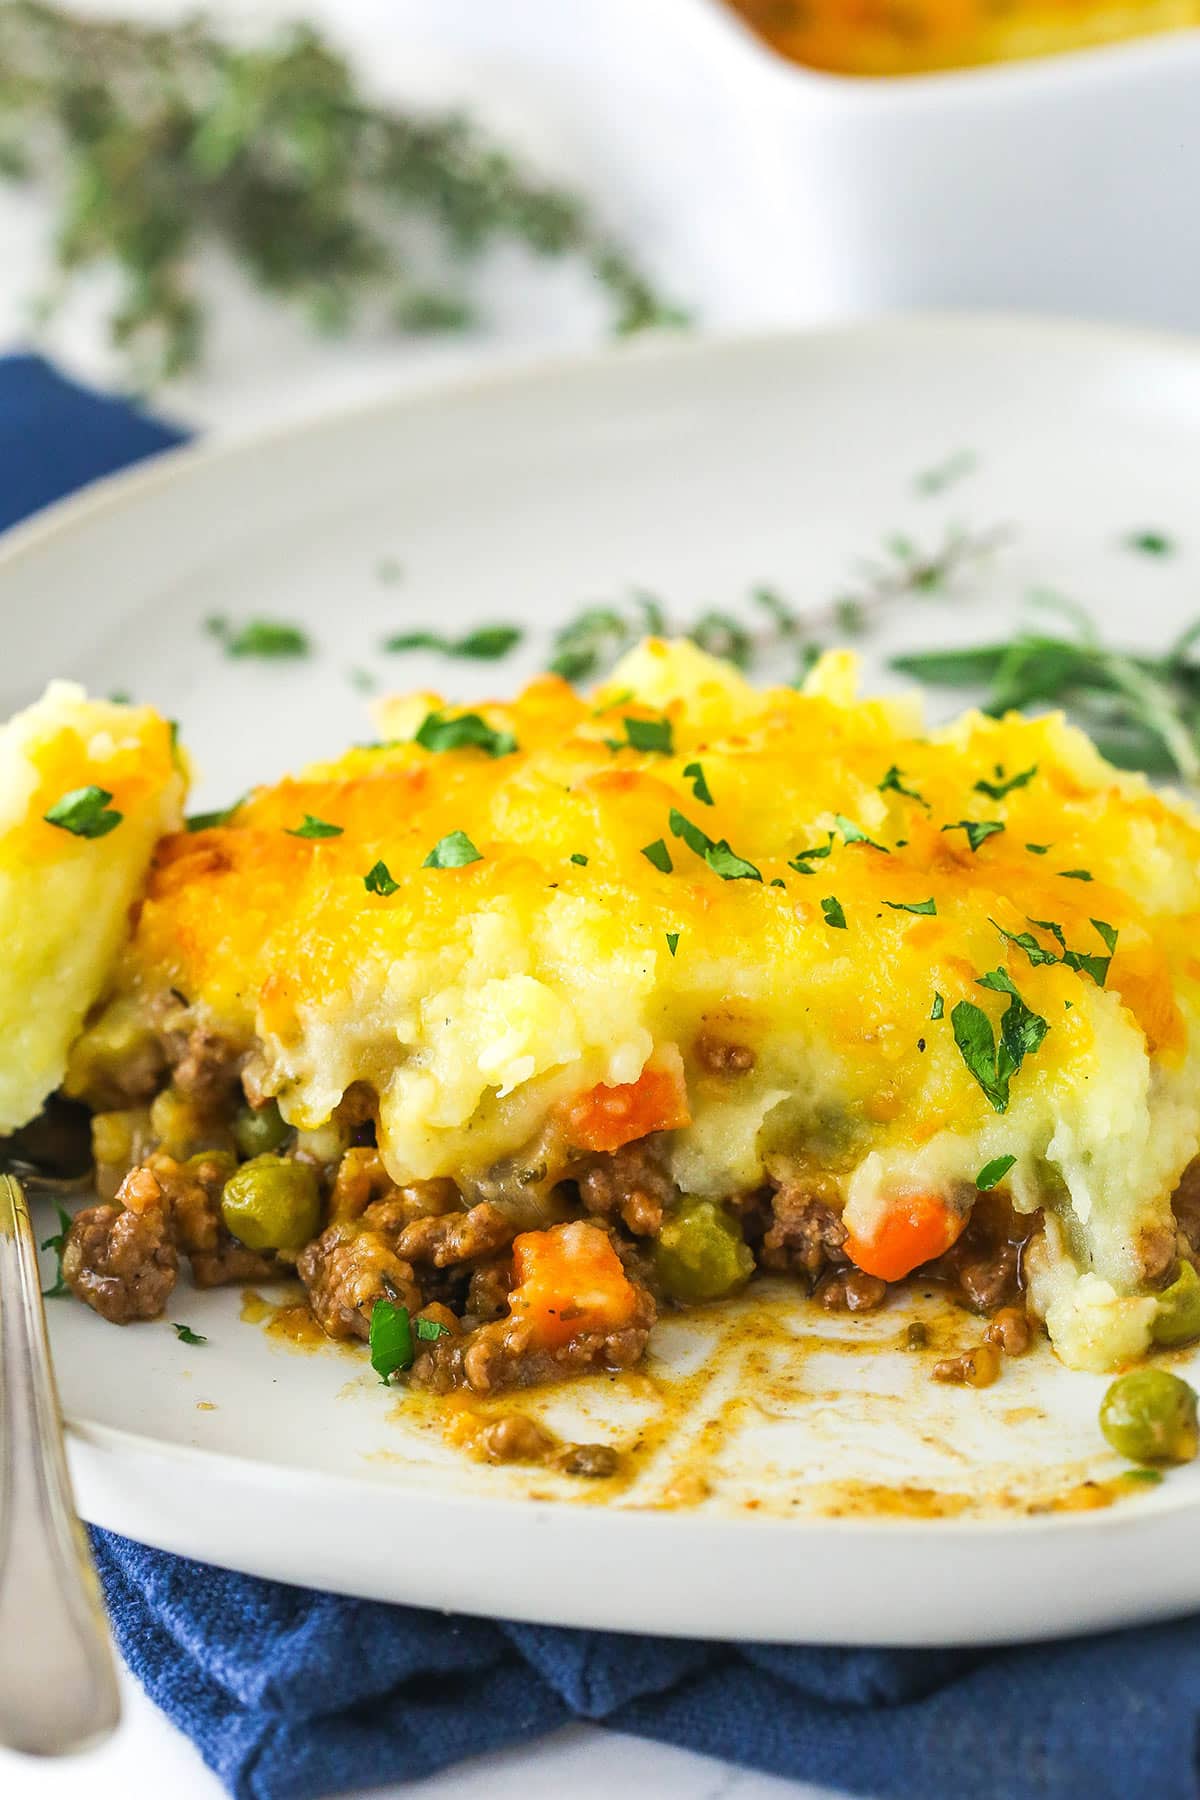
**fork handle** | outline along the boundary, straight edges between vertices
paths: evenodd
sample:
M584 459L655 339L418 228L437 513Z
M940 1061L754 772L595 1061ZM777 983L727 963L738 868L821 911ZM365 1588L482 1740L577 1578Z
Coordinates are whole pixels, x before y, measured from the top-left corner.
M34 1234L25 1195L16 1178L0 1174L0 1744L32 1754L52 1756L84 1749L109 1735L119 1720L120 1702L106 1618L84 1531L75 1511L47 1339Z

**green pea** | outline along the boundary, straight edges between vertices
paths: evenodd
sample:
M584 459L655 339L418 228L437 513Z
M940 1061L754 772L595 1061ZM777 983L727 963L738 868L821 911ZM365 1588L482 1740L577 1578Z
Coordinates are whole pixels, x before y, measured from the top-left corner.
M1200 1277L1190 1262L1182 1261L1175 1281L1158 1295L1157 1310L1152 1329L1153 1341L1164 1346L1179 1345L1200 1336Z
M665 1219L655 1250L657 1272L664 1291L674 1299L694 1303L721 1297L744 1283L755 1269L754 1257L745 1242L736 1219L715 1201L685 1198Z
M254 1109L248 1106L239 1107L233 1122L234 1137L242 1157L250 1158L278 1150L288 1135L289 1128L283 1120L276 1103L272 1099L265 1107Z
M1157 1368L1142 1368L1117 1378L1106 1391L1100 1410L1100 1427L1109 1444L1120 1454L1138 1463L1186 1462L1195 1458L1200 1440L1197 1419L1197 1397L1195 1391L1179 1377Z
M297 1251L316 1234L320 1223L320 1196L316 1175L309 1165L267 1154L243 1163L224 1183L221 1204L222 1219L232 1235L253 1251Z

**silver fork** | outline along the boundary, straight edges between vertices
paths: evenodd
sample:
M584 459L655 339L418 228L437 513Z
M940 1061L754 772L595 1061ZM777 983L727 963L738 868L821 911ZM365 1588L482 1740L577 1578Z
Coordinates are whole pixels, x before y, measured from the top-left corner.
M87 1749L110 1735L120 1719L120 1701L108 1624L83 1528L76 1512L64 1449L60 1411L48 1347L34 1232L25 1193L16 1176L0 1173L0 1744L29 1754L52 1756Z

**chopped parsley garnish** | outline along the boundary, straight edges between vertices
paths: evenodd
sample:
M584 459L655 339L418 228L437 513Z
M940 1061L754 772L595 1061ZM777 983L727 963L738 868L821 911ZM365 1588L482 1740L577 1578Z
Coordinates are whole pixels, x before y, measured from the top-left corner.
M1158 530L1148 529L1130 533L1124 540L1126 547L1145 555L1156 557L1166 557L1174 553L1176 545L1168 535Z
M186 1344L195 1346L207 1344L208 1340L206 1336L197 1333L191 1328L185 1324L172 1321L172 1326L180 1341Z
M994 1188L1009 1172L1015 1165L1017 1159L1012 1153L993 1158L982 1167L974 1179L977 1191L986 1192Z
M675 932L669 932L665 934L668 948L670 955L674 958L676 954L681 933L677 931Z
M517 750L517 742L512 732L495 730L478 714L471 712L454 716L434 712L427 715L414 736L414 742L430 752L441 753L471 747L480 748L488 755L495 758L511 754Z
M748 879L761 882L763 877L756 866L737 855L726 840L714 841L676 809L672 808L669 814L669 825L673 835L679 838L718 875L725 880Z
M1002 1017L998 1043L989 1016L974 1002L961 1001L952 1009L951 1018L956 1044L967 1067L996 1112L1006 1112L1009 1102L1010 1084L1026 1056L1035 1053L1049 1029L1046 1020L1027 1007L1005 970L996 969L979 978L977 985L1009 995L1009 1004Z
M483 858L464 830L458 829L443 836L426 857L422 866L441 869L464 867Z
M399 884L393 878L385 862L378 860L363 878L365 888L370 893L386 897L392 895L398 891Z
M61 1205L56 1203L56 1212L60 1228L59 1232L41 1241L41 1250L53 1250L56 1260L55 1279L52 1287L42 1290L44 1298L60 1297L65 1295L70 1291L64 1279L62 1264L63 1253L72 1224L72 1217Z
M583 867L587 867L589 863L589 858L585 853L576 852L571 854L570 859L571 863Z
M207 629L222 645L227 655L233 657L275 659L300 658L307 656L312 648L308 635L301 627L288 622L266 619L251 620L236 629L226 617L216 616L206 621Z
M392 635L383 641L381 648L388 653L403 653L418 650L431 650L456 659L494 661L503 658L522 641L523 629L515 625L497 624L475 628L460 638L454 639L435 632L420 630Z
M834 840L834 833L830 830L826 845L800 850L788 861L788 866L800 874L813 875L816 871L807 866L811 861L829 858Z
M98 839L108 834L121 823L124 815L118 811L109 809L108 804L113 798L111 792L94 785L67 792L43 814L45 821L76 836L88 839Z
M820 903L826 924L832 928L847 929L847 922L843 907L836 897L831 896L821 899Z
M889 854L887 847L871 839L855 822L840 814L835 814L835 822L847 845L858 844Z
M929 1016L931 1021L937 1021L942 1019L944 1015L944 998L940 992L935 992L932 1008Z
M1090 921L1109 952L1107 956L1068 949L1062 927L1054 921L1030 919L1030 924L1051 934L1058 946L1058 952L1050 950L1036 940L1030 932L1010 933L995 921L991 921L1005 940L1024 951L1031 965L1059 964L1088 975L1098 987L1104 987L1119 935L1118 931L1105 921L1094 919Z
M450 1335L450 1328L439 1320L419 1316L415 1322L415 1333L418 1340L424 1342L433 1342L444 1336Z
M383 1299L377 1299L372 1310L369 1329L370 1363L385 1384L394 1372L410 1368L414 1358L414 1338L408 1308Z
M248 796L243 795L227 807L209 812L187 816L185 820L186 830L190 833L221 827L228 824Z
M1011 777L1005 777L1002 765L997 765L994 772L996 777L995 781L981 779L975 782L974 790L984 794L995 801L1000 801L1013 791L1027 785L1037 773L1038 765L1034 764L1027 769Z
M890 910L900 910L915 914L933 916L938 912L935 899L931 896L929 899L919 902L906 903L894 902L883 902Z
M1057 871L1059 877L1087 882L1093 881L1094 877L1089 870L1081 868Z
M647 720L626 716L622 721L626 736L624 743L618 739L606 740L614 751L629 748L644 753L652 753L670 756L674 754L672 722L666 718Z
M944 833L961 829L965 832L971 851L977 852L981 844L991 836L1004 831L1004 825L998 821L976 821L964 819L955 823L946 825L941 828Z
M694 797L702 803L710 806L714 804L713 798L700 763L696 761L686 765L683 771L684 778L692 780Z
M323 820L306 812L301 825L294 828L285 828L286 834L300 839L311 840L329 839L343 834L343 827Z
M1026 843L1024 847L1030 853L1041 856L1047 854L1053 846L1050 844L1044 844Z
M70 832L71 837L108 837L108 833L115 832L125 815L120 812L113 812L108 804L112 796L107 788L74 788L57 800L43 816L46 824L56 824L61 832Z
M895 792L913 800L927 809L930 805L919 792L904 785L902 772L896 765L892 765L878 785L878 792Z
M663 839L661 838L646 846L642 847L641 854L656 868L664 873L670 873L673 869L672 859Z

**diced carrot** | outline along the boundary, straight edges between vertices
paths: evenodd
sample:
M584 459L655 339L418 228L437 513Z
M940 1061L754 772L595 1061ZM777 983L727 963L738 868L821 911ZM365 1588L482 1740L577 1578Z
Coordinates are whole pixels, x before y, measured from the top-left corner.
M685 1085L680 1074L673 1069L645 1068L634 1083L615 1085L600 1084L579 1097L568 1109L567 1140L576 1147L599 1152L610 1152L656 1131L681 1128L691 1122Z
M608 1235L600 1227L580 1220L517 1236L512 1249L517 1285L508 1297L513 1315L527 1319L534 1327L535 1341L545 1349L557 1349L583 1332L611 1332L631 1323L638 1299Z
M895 1197L881 1217L877 1229L869 1239L848 1235L844 1248L851 1261L862 1271L889 1282L896 1281L950 1248L960 1235L966 1223L966 1216L949 1205L943 1195L932 1191Z

